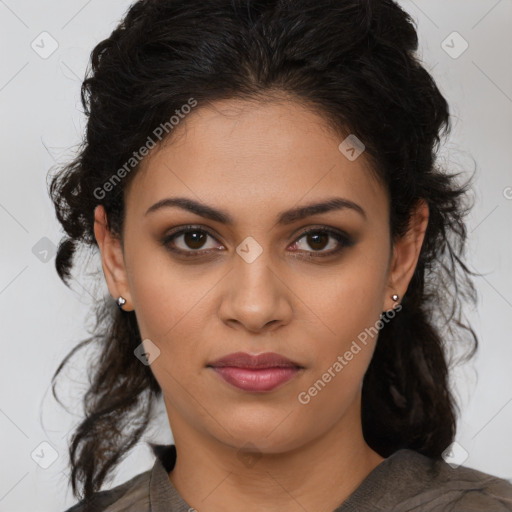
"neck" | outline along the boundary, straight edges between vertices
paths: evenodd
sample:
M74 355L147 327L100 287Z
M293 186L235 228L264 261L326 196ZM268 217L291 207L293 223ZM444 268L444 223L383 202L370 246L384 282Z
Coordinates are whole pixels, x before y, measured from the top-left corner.
M233 512L241 510L249 512L270 511L303 512L307 510L332 511L342 504L374 468L384 460L367 445L362 435L359 400L352 405L340 421L324 434L291 450L271 453L247 449L246 443L241 443L242 448L225 444L194 430L169 411L169 418L173 417L172 429L177 452L176 464L168 477L184 500L192 507L210 512Z

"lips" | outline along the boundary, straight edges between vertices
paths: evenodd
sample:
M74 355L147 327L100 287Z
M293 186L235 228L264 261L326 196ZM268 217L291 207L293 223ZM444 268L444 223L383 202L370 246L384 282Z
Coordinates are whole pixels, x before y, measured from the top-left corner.
M215 367L224 367L228 366L232 367L256 369L267 368L280 368L291 367L302 368L299 364L287 358L276 353L270 352L254 355L242 352L239 352L230 354L219 359L214 362L208 364L208 366Z
M229 384L244 391L253 392L268 392L278 387L292 379L303 367L293 361L278 354L269 352L257 355L253 355L246 353L239 352L230 354L207 365L214 370L216 374Z

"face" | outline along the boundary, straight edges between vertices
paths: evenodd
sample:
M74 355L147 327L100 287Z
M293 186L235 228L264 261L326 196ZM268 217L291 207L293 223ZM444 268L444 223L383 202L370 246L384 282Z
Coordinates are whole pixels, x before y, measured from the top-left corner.
M110 258L102 241L105 274L113 296L121 295L127 299L126 309L134 309L142 336L161 351L150 367L162 389L174 436L186 429L229 446L241 447L249 440L264 452L277 453L298 448L360 415L358 411L362 381L377 339L364 334L379 321L381 312L393 308L392 293L404 294L415 264L421 240L393 251L389 234L389 205L385 188L372 177L363 154L351 162L338 148L343 139L331 132L322 118L293 102L261 104L228 100L195 110L181 124L178 138L148 156L125 192L126 210L122 251ZM284 370L289 379L267 390L245 390L227 381L209 364L235 351L256 354L274 352L298 364L299 370ZM338 207L301 215L289 213L308 205L337 200ZM180 197L203 206L203 214L161 201Z

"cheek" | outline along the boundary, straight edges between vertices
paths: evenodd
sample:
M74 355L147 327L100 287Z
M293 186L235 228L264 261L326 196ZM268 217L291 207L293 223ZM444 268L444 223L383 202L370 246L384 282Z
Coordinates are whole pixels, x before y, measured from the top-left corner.
M306 385L317 383L310 393L304 389L314 402L326 404L330 400L340 404L347 403L359 389L366 370L371 360L379 332L379 322L382 311L382 300L386 283L386 262L379 258L368 259L362 258L356 258L339 267L330 279L308 283L308 304L314 304L314 311L320 320L320 330L314 334L315 356L311 382Z
M141 230L126 237L126 262L131 294L141 334L146 337L165 338L179 321L193 306L198 299L202 287L198 287L196 281L190 279L190 272L183 271L183 267L174 262L168 252L146 233Z
M342 265L332 275L321 280L307 283L308 293L308 303L313 305L313 309L320 319L325 329L324 339L333 341L328 343L338 350L342 350L368 328L374 325L379 319L382 312L382 305L386 284L386 262L377 259L370 261L355 257L353 262Z
M190 283L185 283L175 279L171 281L161 280L155 283L148 275L139 286L135 285L134 290L137 300L135 307L137 320L142 337L151 339L160 349L166 360L187 366L194 360L187 355L196 351L195 356L197 362L197 349L198 327L202 325L201 318L205 304L204 297L206 293L204 286L192 287L187 291L179 291L182 287L191 286ZM167 288L166 284L172 285Z
M315 347L314 363L307 378L303 381L296 398L299 407L308 417L323 418L323 422L330 424L337 422L355 402L354 401L361 390L362 382L373 355L378 335L377 323L380 317L379 300L371 301L359 287L359 294L352 294L348 300L342 289L330 297L336 299L329 303L329 307L325 309L324 322L329 324L329 334L317 335L314 341Z

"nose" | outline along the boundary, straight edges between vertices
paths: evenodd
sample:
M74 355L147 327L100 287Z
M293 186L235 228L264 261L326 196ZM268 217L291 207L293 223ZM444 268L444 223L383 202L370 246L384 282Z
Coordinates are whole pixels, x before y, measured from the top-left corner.
M290 322L293 313L292 304L292 298L293 294L279 271L272 267L272 263L264 251L256 260L249 263L237 255L234 262L234 267L227 277L222 293L222 297L219 310L220 319L231 327L238 327L254 333L265 331L273 331Z

